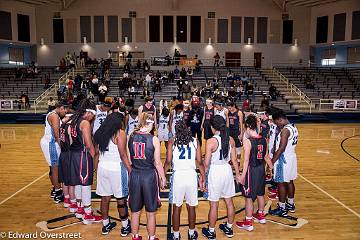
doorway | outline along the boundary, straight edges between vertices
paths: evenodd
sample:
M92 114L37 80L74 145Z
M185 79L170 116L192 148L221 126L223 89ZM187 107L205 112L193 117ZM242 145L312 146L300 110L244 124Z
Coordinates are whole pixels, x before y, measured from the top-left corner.
M225 52L225 66L228 67L240 67L241 65L241 52Z
M254 67L257 68L261 68L262 62L262 53L260 52L255 52L254 55Z

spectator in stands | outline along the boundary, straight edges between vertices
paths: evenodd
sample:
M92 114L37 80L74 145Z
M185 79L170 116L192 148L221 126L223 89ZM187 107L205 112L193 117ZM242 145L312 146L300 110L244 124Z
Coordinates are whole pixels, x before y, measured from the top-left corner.
M314 84L312 83L310 78L306 78L305 83L306 90L307 89L314 89Z
M161 116L163 108L168 108L168 103L166 99L161 99L159 103L159 108L160 114Z
M251 82L248 84L247 91L247 96L251 96L254 97L254 87Z
M175 78L175 75L173 71L169 71L168 76L168 81L170 82L174 82Z
M214 67L219 67L219 64L220 56L218 52L217 51L214 57L213 56L214 60Z
M144 99L148 96L150 96L150 92L148 88L146 87L144 87L143 94L143 99Z
M64 72L66 69L66 62L64 58L60 59L60 62L58 67L59 69L59 71Z
M22 102L22 106L23 105L25 110L28 110L30 107L30 101L28 95L26 94L21 91L21 95L20 97Z
M145 72L150 71L150 67L146 59L143 64L143 71Z
M92 92L95 96L96 95L98 94L99 82L99 78L98 80L96 73L95 76L94 74L91 82L92 86Z
M69 66L70 65L70 61L72 57L69 51L68 51L65 56L66 66Z
M66 80L66 85L68 92L72 92L73 90L74 80L73 82L72 76L68 76L70 77Z
M199 89L196 84L193 84L191 87L191 94L194 95L199 96Z
M188 78L191 82L193 85L193 71L191 67L189 67L187 71L187 74Z
M185 83L182 87L182 91L184 95L184 99L187 100L189 100L191 95L191 87L188 81L185 81Z
M271 84L269 88L269 94L271 98L271 100L276 101L277 97L278 93L277 95L277 90L275 86L272 84Z
M131 66L129 62L126 62L126 63L123 68L123 71L127 73L131 73Z
M175 78L178 78L180 73L180 69L179 71L177 64L173 72L175 76Z
M104 83L102 83L98 89L99 99L100 103L101 101L102 103L107 95L108 91L108 89Z
M150 72L146 75L145 80L145 86L149 88L150 87L153 80L153 76L152 72Z
M174 53L174 59L175 65L179 65L180 57L181 55L178 49L175 48Z
M44 84L44 89L45 89L49 88L50 84L50 78L49 74L45 74L44 79L45 77Z
M154 92L157 92L162 90L161 87L161 80L159 78L155 78L154 83Z
M80 63L80 67L85 67L86 58L85 57L85 53L81 50L79 55Z
M131 67L132 56L131 52L128 52L127 57L127 61Z
M56 101L51 97L50 97L47 103L48 107L48 112L50 112L56 108L55 105L56 105Z
M180 76L182 79L186 79L187 75L187 73L185 69L186 68L182 68L182 70L180 72Z
M141 63L140 59L138 59L136 65L136 69L139 70L141 69Z
M166 65L169 66L171 65L171 58L167 52L165 54Z
M136 94L135 87L132 85L130 85L128 89L128 93L129 97L135 98L136 100Z
M212 94L212 84L208 79L205 86L205 94L207 98L211 96Z
M228 95L229 93L229 100L232 102L236 102L237 98L237 92L236 92L234 87L233 86L231 87L230 88Z
M157 70L155 77L159 79L161 78L161 74L159 70Z
M217 74L215 74L213 78L213 89L215 90L219 88L219 79Z
M83 80L80 86L81 86L81 90L84 95L86 96L88 95L88 91L90 88L90 83L88 79L87 78Z
M80 90L81 89L81 85L83 80L82 76L79 74L77 74L74 80L74 91L76 91L76 92Z
M242 105L242 110L245 111L250 111L250 106L251 102L249 98L247 96Z
M265 109L267 109L270 105L269 99L266 95L265 93L264 96L261 102L260 107L260 111L265 111Z
M229 95L228 91L226 87L224 87L223 92L222 90L221 95L225 102L227 102L229 97Z
M179 104L181 102L174 96L173 95L171 102L170 100L169 108L171 112L175 107L175 106Z

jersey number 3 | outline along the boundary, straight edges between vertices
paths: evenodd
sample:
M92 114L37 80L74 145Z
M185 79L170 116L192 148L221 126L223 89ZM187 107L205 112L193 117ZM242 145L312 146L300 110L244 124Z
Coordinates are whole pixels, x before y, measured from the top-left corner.
M145 159L145 143L139 142L135 142L133 143L134 145L134 158L137 159Z

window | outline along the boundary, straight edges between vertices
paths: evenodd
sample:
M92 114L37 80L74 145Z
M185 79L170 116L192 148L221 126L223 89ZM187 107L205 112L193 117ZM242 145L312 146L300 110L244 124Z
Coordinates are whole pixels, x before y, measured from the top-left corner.
M214 18L215 18L215 12L208 12L208 18L211 18L209 19Z
M160 16L149 16L149 41L152 42L160 42Z
M334 58L330 59L322 59L322 63L321 61L322 66L336 65L336 59Z
M129 18L136 18L136 11L129 11Z

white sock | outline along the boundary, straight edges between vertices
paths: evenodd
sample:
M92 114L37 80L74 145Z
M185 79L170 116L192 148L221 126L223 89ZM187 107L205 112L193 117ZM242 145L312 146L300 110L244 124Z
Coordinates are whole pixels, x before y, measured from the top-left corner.
M179 238L180 234L180 232L178 231L173 231L173 234L175 238Z
M290 205L294 204L294 198L288 198L287 200L289 204L292 204Z
M260 214L265 212L262 210L258 210L259 215Z
M69 200L70 196L69 195L65 195L64 198L68 198Z
M209 231L212 233L216 232L215 231L215 228L213 228L209 227Z
M124 220L121 220L122 227L126 228L128 225L128 219Z
M91 205L91 186L81 186L81 198L84 205L84 206L88 206Z
M246 220L252 220L252 217L247 217L246 215Z
M76 185L75 188L75 195L76 199L81 199L81 185Z
M156 236L155 235L153 236L149 236L149 240L154 240Z
M279 204L280 208L285 209L285 202L283 203L284 202L279 202Z
M110 221L108 217L107 219L103 219L103 226L104 226L108 225Z
M232 228L232 224L231 224L227 222L226 225L228 228Z
M190 236L194 234L195 233L195 229L189 229L188 231L190 235Z
M92 210L91 205L90 206L84 207L84 210L86 214L91 214Z

